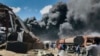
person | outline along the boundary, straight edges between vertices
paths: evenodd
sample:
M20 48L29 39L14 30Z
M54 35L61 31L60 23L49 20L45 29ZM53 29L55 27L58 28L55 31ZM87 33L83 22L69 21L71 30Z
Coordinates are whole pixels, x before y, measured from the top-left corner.
M58 47L58 51L59 49L58 54L60 56L64 56L63 44L61 42Z
M87 56L100 56L100 38L99 37L95 37L94 40L94 44L90 45L91 46L86 46L86 49L88 52Z
M46 49L49 49L49 43L46 43Z
M50 45L53 50L55 48L54 43L50 43L52 44Z
M54 52L55 48L54 43L51 43L50 47L51 47L52 52Z
M59 56L65 56L65 54L66 48L67 48L65 43L60 43L58 47L59 50L58 53Z
M76 52L76 48L77 47L73 46L73 51Z
M77 45L76 48L76 54L78 54L78 56L80 56L80 45Z
M63 45L62 43L62 48L65 52L67 48L67 47L65 43Z

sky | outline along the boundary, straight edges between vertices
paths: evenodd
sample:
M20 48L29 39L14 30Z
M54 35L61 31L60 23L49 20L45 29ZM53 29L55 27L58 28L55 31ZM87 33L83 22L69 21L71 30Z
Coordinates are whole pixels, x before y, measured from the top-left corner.
M16 14L17 15L23 20L24 20L29 17L34 17L35 16L37 20L40 20L41 19L43 14L48 13L50 8L52 8L52 5L58 3L56 2L63 1L64 2L68 0L0 0L0 3L2 3L12 8L13 10Z

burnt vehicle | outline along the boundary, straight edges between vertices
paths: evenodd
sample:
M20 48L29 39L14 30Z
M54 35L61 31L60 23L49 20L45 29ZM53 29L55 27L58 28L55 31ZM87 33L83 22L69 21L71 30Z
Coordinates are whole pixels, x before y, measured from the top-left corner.
M2 28L2 27L6 29L4 30L0 29L0 48L4 42L5 43L6 43L5 47L6 45L5 49L7 49L7 47L12 46L9 48L16 46L17 46L17 47L13 49L15 49L17 48L17 50L19 46L19 49L21 44L24 44L23 48L24 46L28 47L24 49L27 49L27 51L31 49L36 48L36 49L41 48L39 49L44 48L41 46L43 46L42 42L38 39L39 38L35 36L28 28L18 16L16 16L16 15L13 11L12 9L5 5L1 3L0 4L0 28ZM19 45L17 45L18 43L22 43ZM40 47L38 46L41 45Z

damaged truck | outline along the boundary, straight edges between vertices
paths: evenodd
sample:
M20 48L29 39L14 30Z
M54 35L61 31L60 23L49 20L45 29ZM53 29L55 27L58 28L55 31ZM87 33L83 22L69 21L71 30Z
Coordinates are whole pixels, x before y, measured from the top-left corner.
M39 39L39 38L34 35L23 22L17 15L16 17L16 15L11 8L1 3L0 4L0 46L1 50L3 47L4 49L16 52L21 53L25 53L30 50L33 49L40 49L44 48L42 43Z

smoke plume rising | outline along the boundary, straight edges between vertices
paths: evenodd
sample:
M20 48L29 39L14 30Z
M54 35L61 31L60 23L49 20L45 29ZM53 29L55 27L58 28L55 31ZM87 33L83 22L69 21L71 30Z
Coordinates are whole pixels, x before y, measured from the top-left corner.
M51 40L55 40L59 38L59 37L74 36L79 35L83 35L87 33L96 32L100 32L100 0L70 0L70 2L66 3L60 2L52 6L52 7L49 12L49 13L43 15L42 19L41 21L31 20L27 20L25 21L27 25L28 23L30 27L31 25L31 29L36 36L41 37L39 38L44 40L48 39Z
M84 35L84 33L88 31L93 32L99 32L100 30L100 15L99 17L100 13L100 0L72 0L66 5L68 6L68 10L67 19L66 18L67 22L68 23L69 23L72 28L71 31L68 30L70 29L67 28L65 28L70 26L66 26L66 24L61 24L64 25L62 26L60 26L60 35L64 36L64 35L68 36L69 35ZM72 34L68 34L69 32L73 33ZM66 27L63 27L65 25ZM65 34L62 33L66 32L65 33Z
M68 9L67 8L67 4L62 2L60 2L58 3L53 5L49 12L50 13L45 14L42 16L42 20L41 21L37 21L37 24L34 24L33 22L35 21L30 19L25 21L25 23L31 25L31 29L36 36L40 37L40 39L44 40L48 39L51 40L55 40L59 38L58 34L59 30L60 24L64 24L62 23L65 22L66 16ZM29 20L30 23L28 23ZM31 22L32 22L32 23L31 23Z

